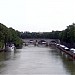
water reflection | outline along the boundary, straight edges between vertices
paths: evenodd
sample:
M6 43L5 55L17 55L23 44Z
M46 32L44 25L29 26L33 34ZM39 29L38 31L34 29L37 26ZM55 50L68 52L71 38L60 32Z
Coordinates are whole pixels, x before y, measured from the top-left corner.
M56 58L56 59L60 58L61 62L62 60L63 65L67 72L71 75L75 75L75 60L71 60L73 59L68 56L66 58L66 54L65 54L61 52L60 51L60 50L54 47L53 46L51 51L50 52L54 55L52 56Z
M66 69L68 73L69 72L71 75L75 75L75 61L71 59L69 58L71 57L67 57L66 59L65 55L61 55L62 63L63 61L63 65Z
M65 57L65 55L62 55L59 50L53 47L52 48L42 47L38 47L30 46L28 47L23 47L23 49L19 49L13 52L1 52L0 55L0 75L3 74L10 74L8 75L15 74L20 74L18 75L27 74L31 74L31 75L35 74L39 74L42 75L40 74L51 75L75 75L75 71L74 73L75 67L75 62L71 60L70 59Z
M0 62L3 61L7 61L8 60L16 58L15 57L15 55L16 51L11 51L13 52L0 52Z
M0 61L3 61L4 59L4 52L0 52Z
M7 60L15 58L14 57L14 52L5 52L4 55L4 59Z

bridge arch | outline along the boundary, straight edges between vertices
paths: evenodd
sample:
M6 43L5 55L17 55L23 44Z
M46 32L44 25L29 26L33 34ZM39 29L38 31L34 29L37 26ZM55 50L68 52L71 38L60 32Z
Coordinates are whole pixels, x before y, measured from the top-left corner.
M37 42L42 41L49 43L47 44L54 43L60 43L60 40L58 39L33 39L29 38L31 39L23 39L22 38L23 42L28 43L30 40L34 42L37 40Z

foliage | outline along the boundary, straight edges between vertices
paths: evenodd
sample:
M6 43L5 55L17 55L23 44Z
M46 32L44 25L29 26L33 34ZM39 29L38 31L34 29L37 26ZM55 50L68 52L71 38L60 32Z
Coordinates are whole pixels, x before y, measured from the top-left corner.
M75 43L75 24L74 24L67 26L67 29L66 29L60 33L61 37L61 40L67 43Z
M30 38L39 38L52 39L60 39L61 43L64 42L62 43L66 43L67 46L69 43L70 46L73 45L75 46L75 24L74 23L71 25L67 26L67 28L66 29L62 31L58 31L46 32L41 32L43 33L37 32L39 33L34 32L30 33L31 32L25 32L21 34L21 38L23 39Z
M16 47L23 45L22 44L22 42L21 37L22 39L31 38L40 38L44 39L42 38L47 39L60 39L61 43L62 42L73 44L75 43L75 24L74 23L71 25L67 26L67 28L66 29L62 31L58 31L46 32L20 32L16 30L12 29L14 28L9 28L4 25L0 23L0 48L3 48L4 44L6 45L6 43L14 43Z
M30 38L39 38L52 39L58 39L59 37L59 35L60 31L54 31L50 32L41 32L43 33L39 32L35 32L29 33L31 32L25 32L21 34L21 38L23 39Z
M16 45L14 46L18 46L22 45L22 41L20 37L20 32L15 30L12 28L8 28L4 25L0 23L0 48L3 48L4 44L6 45L6 43L14 43Z

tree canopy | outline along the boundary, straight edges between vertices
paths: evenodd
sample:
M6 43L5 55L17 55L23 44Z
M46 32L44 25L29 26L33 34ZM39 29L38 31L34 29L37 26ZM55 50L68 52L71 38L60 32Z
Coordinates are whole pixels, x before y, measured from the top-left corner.
M21 45L22 43L22 41L20 37L20 32L13 29L14 28L9 28L4 25L1 23L0 24L0 48L3 48L4 45L6 45L6 43L14 43L16 47Z
M9 43L14 43L16 47L23 45L22 44L22 42L21 37L22 39L33 38L38 38L51 39L60 39L61 43L64 42L68 44L69 42L71 45L75 44L75 24L74 23L71 25L67 26L67 28L66 29L62 31L58 31L46 32L19 32L19 31L12 28L9 28L4 25L1 23L0 24L0 48L3 48L4 44Z
M23 39L30 38L39 38L52 39L60 39L61 43L64 43L62 44L66 43L67 46L69 42L70 45L74 45L75 43L75 23L71 24L73 25L66 26L68 27L66 29L62 31L58 31L46 32L38 33L40 32L35 32L29 33L31 32L25 32L21 34L21 38Z

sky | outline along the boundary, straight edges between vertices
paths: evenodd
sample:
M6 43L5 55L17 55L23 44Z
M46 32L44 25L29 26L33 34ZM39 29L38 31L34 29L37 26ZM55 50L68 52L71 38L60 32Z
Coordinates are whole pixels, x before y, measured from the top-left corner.
M75 0L0 0L0 23L2 23L8 27L11 27L17 30L21 31L25 32L23 31L38 32L51 32L52 30L56 31L57 30L62 30L66 29L67 26L70 25L75 22Z

